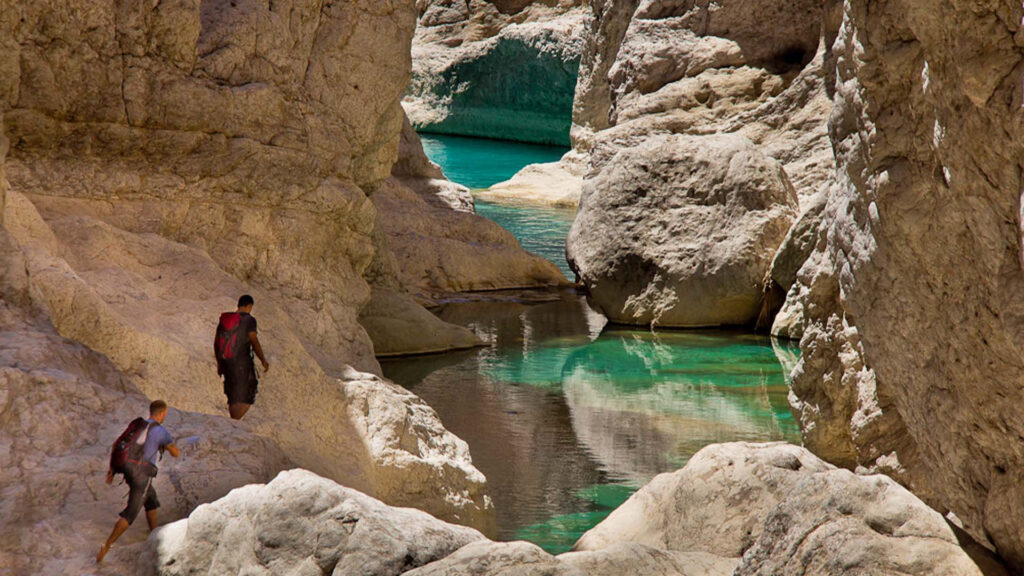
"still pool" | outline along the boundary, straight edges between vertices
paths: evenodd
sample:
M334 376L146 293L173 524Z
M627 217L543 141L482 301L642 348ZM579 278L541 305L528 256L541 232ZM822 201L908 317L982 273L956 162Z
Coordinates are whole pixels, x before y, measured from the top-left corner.
M787 373L799 355L795 348L761 336L729 331L646 331L610 326L572 290L555 293L544 291L494 295L493 301L452 302L434 310L443 320L472 328L488 345L476 350L382 361L385 375L419 395L436 410L445 426L469 444L474 463L485 475L496 508L499 539L525 539L553 553L563 552L656 474L677 470L702 447L715 442L740 441L799 440L799 431L787 405ZM565 149L480 139L423 135L424 149L452 180L477 189L505 180L528 163L555 161ZM563 245L573 214L523 205L477 201L477 211L509 229L527 249L539 253L566 269Z
M577 538L657 474L681 468L698 449L715 442L784 440L799 441L799 430L788 408L786 374L779 359L794 360L797 352L765 337L725 331L641 331L609 327L574 291L556 294L526 294L514 301L450 303L436 311L442 319L471 327L489 346L468 352L384 361L384 374L417 394L436 410L445 426L469 444L474 463L488 478L488 492L495 502L500 539L526 539L554 553L567 551Z

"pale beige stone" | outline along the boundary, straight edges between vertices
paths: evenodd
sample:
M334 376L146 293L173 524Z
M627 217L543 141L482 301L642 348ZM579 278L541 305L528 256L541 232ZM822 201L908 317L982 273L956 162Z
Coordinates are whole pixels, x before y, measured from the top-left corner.
M1024 156L1021 98L1022 45L1020 29L1024 8L1016 2L913 2L897 0L878 3L844 2L834 45L838 61L832 135L838 166L838 187L828 201L814 284L831 284L834 307L808 313L802 345L804 359L794 376L794 393L809 448L831 456L830 444L841 437L845 462L891 474L940 511L952 511L974 538L992 545L1016 573L1024 569L1024 515L1016 505L1024 496L1018 472L1024 464L1024 428L1016 408L1024 399L1024 369L1019 360L1024 338L1024 268L1021 256L1021 160ZM812 283L804 307L821 299Z
M805 449L784 443L765 444L733 443L710 446L695 454L684 469L657 477L578 541L574 549L582 551L610 550L626 541L662 550L706 553L712 557L742 559L734 573L731 568L718 574L780 574L803 573L826 574L952 574L978 576L983 572L961 547L945 519L891 479L881 475L861 476L829 465Z
M362 576L396 576L444 557L466 544L484 538L478 531L442 522L418 510L396 508L303 470L282 472L266 485L251 485L236 489L220 500L198 507L188 518L162 528L151 540L148 553L140 557L137 570L167 576L199 573L220 574L324 574Z
M687 327L752 324L760 308L761 284L775 251L784 238L796 214L796 194L779 163L760 154L747 139L733 135L670 135L649 137L639 145L618 151L586 185L580 209L566 242L569 263L583 282L591 302L612 321L630 324Z

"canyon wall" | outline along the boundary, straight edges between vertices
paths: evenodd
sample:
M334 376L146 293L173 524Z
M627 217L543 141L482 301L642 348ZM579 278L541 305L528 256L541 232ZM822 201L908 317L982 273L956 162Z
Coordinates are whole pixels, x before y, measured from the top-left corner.
M446 519L490 530L494 511L465 443L445 430L434 412L414 395L379 377L374 345L359 321L372 325L383 352L404 353L478 345L476 337L429 314L412 293L565 284L556 267L522 250L512 237L458 204L459 190L426 173L425 159L405 157L406 179L394 176L404 118L400 103L411 69L409 50L417 15L412 0L362 0L351 2L212 0L141 4L121 1L31 2L0 0L0 152L8 152L0 180L3 268L21 280L2 291L12 335L45 333L56 352L5 354L0 404L15 402L23 424L57 410L70 397L64 388L49 386L47 364L96 389L95 413L82 421L95 435L48 449L64 474L78 464L72 454L88 442L90 455L106 451L128 414L143 412L148 398L163 398L187 418L181 431L238 444L240 460L253 453L274 461L249 475L215 472L208 481L218 492L197 490L170 513L178 515L240 483L263 480L282 466L301 466L396 505L415 506ZM256 403L242 424L227 421L224 398L210 348L217 319L242 293L254 294L261 338L272 368L262 376ZM24 430L15 426L1 487L5 493L37 478ZM113 499L96 491L95 465L79 471L86 479L54 497L80 499L90 514L117 514ZM102 377L50 360L69 347L108 370ZM47 502L26 501L1 529L17 535ZM400 212L432 219L432 228L402 232ZM423 258L415 272L403 269L403 255L414 246ZM441 257L479 245L481 253L454 263ZM82 528L72 511L55 533ZM109 527L97 525L86 537L98 541ZM422 329L409 339L394 336L412 325ZM36 555L34 544L3 552ZM178 470L187 479L205 459ZM61 554L89 555L82 546ZM39 393L23 393L35 381Z
M941 512L952 512L976 540L991 543L1017 571L1024 569L1024 519L1019 505L1024 495L1017 473L1024 463L1024 428L1015 408L1024 400L1024 369L1019 358L1024 340L1024 262L1021 249L1022 79L1024 56L1021 26L1024 9L1019 2L892 2L846 2L837 31L836 97L830 128L838 166L838 183L825 206L824 225L810 261L799 271L800 300L808 325L800 345L804 354L794 374L793 391L807 446L834 462L892 475Z
M568 145L571 113L583 40L584 14L581 0L518 0L509 2L490 0L419 0L419 24L413 44L412 78L404 105L414 125L424 131L552 144Z

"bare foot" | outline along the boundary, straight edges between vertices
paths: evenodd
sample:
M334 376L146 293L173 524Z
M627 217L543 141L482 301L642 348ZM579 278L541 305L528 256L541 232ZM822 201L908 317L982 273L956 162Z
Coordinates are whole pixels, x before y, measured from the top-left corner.
M96 560L97 563L101 563L109 550L109 545L103 545L97 555Z

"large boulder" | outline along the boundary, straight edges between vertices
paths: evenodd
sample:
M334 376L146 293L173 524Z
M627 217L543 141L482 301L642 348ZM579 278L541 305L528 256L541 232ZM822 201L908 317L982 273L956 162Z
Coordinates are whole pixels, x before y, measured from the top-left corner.
M650 137L636 147L621 150L612 157L597 176L586 184L581 205L567 242L568 261L585 286L591 302L613 321L628 324L686 327L751 324L759 312L761 284L773 256L796 215L797 196L779 163L761 154L747 139L735 135L707 136L669 135Z
M421 12L420 23L413 45L413 77L404 104L414 127L425 131L554 144L568 145L574 94L582 46L583 18L580 1L542 2L522 1L516 10L502 9L494 3L481 0L455 2L431 0Z
M668 551L702 552L723 558L741 559L735 574L852 573L924 575L936 573L981 576L981 570L960 546L951 526L937 513L891 479L882 475L862 476L829 465L804 449L793 445L732 443L709 446L694 456L683 470L658 476L575 544L578 551L595 551L630 542Z
M1024 466L1024 425L1016 408L1024 401L1024 366L1020 361L1024 330L1021 206L1024 111L1021 106L1023 6L1016 2L854 1L844 3L835 46L839 65L832 133L839 171L838 184L825 209L823 229L811 263L798 274L798 297L807 312L801 345L804 357L794 374L794 406L804 428L807 446L835 461L892 475L941 512L952 512L973 537L992 546L1020 573L1024 566L1024 489L1017 472Z
M267 485L252 485L237 489L218 501L200 506L188 518L165 527L150 541L149 553L140 557L138 569L141 574L153 570L161 576L196 574L286 574L309 573L342 576L395 576L444 557L470 542L483 539L483 535L472 529L445 523L417 510L390 507L379 501L303 470L282 472Z
M716 576L730 574L737 564L736 559L722 559L709 554L670 552L636 544L620 544L604 550L567 553L556 557L527 542L503 542L477 541L467 545L444 559L406 573L410 576L620 576L624 574L658 574L666 576Z

